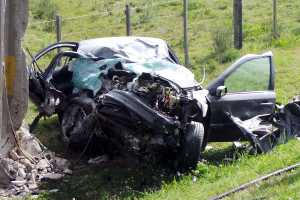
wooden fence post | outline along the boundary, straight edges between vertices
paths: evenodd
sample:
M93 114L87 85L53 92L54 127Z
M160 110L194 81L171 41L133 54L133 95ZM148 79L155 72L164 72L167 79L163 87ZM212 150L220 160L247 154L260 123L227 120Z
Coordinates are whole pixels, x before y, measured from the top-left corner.
M273 36L274 38L278 38L279 36L277 25L277 0L273 0L273 17L272 26Z
M242 5L242 0L233 0L233 19L234 37L234 47L237 49L241 49L243 46L243 31L242 24L243 26L242 20L243 22Z
M128 5L127 3L125 8L126 22L126 35L129 36L131 35L131 11L129 3Z
M62 35L61 30L62 32L61 28L62 22L61 16L58 15L57 14L55 19L57 20L55 20L56 24L56 36L57 42L60 42L62 39Z
M56 15L55 19L56 33L56 38L57 42L61 42L62 38L62 31L61 33L62 29L61 30L62 21L61 16L57 15ZM57 52L60 53L61 49L59 48L58 47Z
M184 42L184 48L185 62L185 66L188 67L189 67L190 62L189 61L189 52L188 35L188 0L183 0L183 26Z

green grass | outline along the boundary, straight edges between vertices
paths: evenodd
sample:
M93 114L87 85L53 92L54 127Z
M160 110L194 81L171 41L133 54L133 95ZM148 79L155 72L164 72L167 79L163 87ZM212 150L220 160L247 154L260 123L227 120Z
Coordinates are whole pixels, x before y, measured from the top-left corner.
M288 143L277 147L271 152L265 155L251 156L244 152L236 152L229 143L224 144L215 143L213 149L205 152L203 156L206 162L200 163L195 171L179 176L158 166L153 166L149 163L131 163L127 161L116 161L100 167L89 167L75 170L73 176L67 177L62 181L45 183L42 187L46 190L38 199L42 199L105 199L207 199L266 173L300 161L300 141L293 140ZM230 44L225 60L249 53L261 53L268 50L273 50L276 68L276 85L277 101L285 103L300 91L300 33L300 3L296 0L279 0L278 17L279 21L280 39L274 40L271 36L271 1L252 0L244 1L244 48L236 52L230 52ZM215 52L213 37L216 30L224 28L231 32L232 0L205 0L201 1L191 0L189 16L190 22L189 28L191 67L199 81L202 76L202 67L206 65L207 77L205 86L232 63L220 63L220 55ZM51 0L64 19L85 15L94 15L70 20L63 20L63 40L81 40L85 38L125 35L125 20L123 12L125 1L99 0ZM141 35L159 37L167 40L183 61L182 38L181 1L172 2L160 0L153 1L145 0L130 0L134 10L132 20L134 35ZM286 176L279 176L227 199L297 199L299 195L300 184L299 169ZM55 35L52 29L53 22L38 24L39 20L52 20L46 15L41 15L42 19L36 18L36 10L51 9L37 6L40 0L30 0L30 16L29 27L24 40L24 46L29 47L33 53L55 41ZM76 160L78 155L70 153L59 140L59 127L56 116L46 120L42 120L35 132L42 142L52 150L62 155L71 156L71 160ZM26 121L31 122L36 112L34 106L30 103ZM59 188L59 193L48 193L48 189ZM198 180L193 181L194 177Z
M300 144L298 140L293 140L286 144L277 147L270 153L258 156L252 156L242 152L236 152L231 146L227 145L210 150L205 152L203 156L206 161L199 164L197 170L190 173L179 176L175 173L159 167L153 166L149 163L133 163L130 161L118 160L107 164L103 166L93 167L86 167L78 170L71 176L64 178L64 180L47 182L42 185L41 189L59 189L59 192L53 193L46 192L40 195L38 199L71 199L74 197L77 199L178 199L206 199L231 189L260 176L291 164L293 164L300 159ZM274 178L269 181L262 184L240 194L234 195L235 200L244 197L243 199L256 199L257 197L268 199L276 197L278 199L299 196L299 175L294 172L289 176L280 178Z
M276 199L280 200L285 199L299 199L300 194L299 190L300 184L299 180L300 178L300 170L298 169L291 172L286 175L279 176L265 182L259 184L250 188L249 190L238 193L226 199L236 199L234 200L243 199L253 199L254 196L257 199Z

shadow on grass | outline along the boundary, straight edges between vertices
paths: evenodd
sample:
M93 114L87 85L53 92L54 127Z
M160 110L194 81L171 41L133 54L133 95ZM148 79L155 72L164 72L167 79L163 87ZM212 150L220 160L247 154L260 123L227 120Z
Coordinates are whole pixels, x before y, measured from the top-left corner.
M70 199L74 198L79 199L130 199L142 197L144 192L149 192L159 190L163 183L168 183L174 179L174 175L163 169L156 169L149 166L143 167L129 167L119 166L115 164L114 166L99 167L85 167L84 169L75 171L73 175L65 178L62 180L48 182L42 185L41 189L50 190L54 188L60 190L56 193L46 192L39 196L43 199Z
M137 164L138 161L124 160L118 160L110 161L102 165L96 166L90 166L81 163L86 163L86 157L83 161L75 165L72 176L67 176L61 180L43 182L40 189L45 191L39 197L39 199L72 199L73 197L77 199L116 199L137 198L142 196L144 192L149 192L157 190L161 187L163 183L167 183L176 179L176 174L175 172L162 167L155 166L151 163L143 163ZM41 120L34 133L47 148L58 155L68 159L74 164L80 156L80 152L73 152L66 147L59 137L60 131L59 124L56 116L45 120ZM53 193L50 191L57 188L59 192Z
M33 132L34 135L38 137L42 144L46 146L48 149L61 155L65 155L67 151L65 146L59 137L60 137L60 128L58 120L56 116L54 117L48 118L44 120L42 118L36 128Z
M38 199L70 199L74 198L79 199L127 199L140 198L147 192L153 192L159 190L164 183L168 184L174 180L180 181L175 172L164 167L158 166L151 163L137 163L137 161L123 160L115 160L99 166L88 166L84 164L80 169L75 169L72 176L66 176L63 180L44 182L41 187L41 189L46 191L40 195ZM79 155L75 153L72 154L59 139L59 126L57 118L54 117L40 122L35 133L44 145L57 154L66 158L73 162L78 159ZM204 152L203 157L209 164L217 165L226 161L231 162L236 160L238 154L229 142L225 144L217 145L211 150ZM52 193L51 189L58 189L58 192Z
M245 154L249 153L247 149L245 148L237 149L231 144L233 143L226 142L228 143L215 143L216 146L218 144L218 146L213 148L213 149L208 150L203 153L202 157L208 164L213 165L219 166L221 164L229 164L234 162L240 158L243 154Z

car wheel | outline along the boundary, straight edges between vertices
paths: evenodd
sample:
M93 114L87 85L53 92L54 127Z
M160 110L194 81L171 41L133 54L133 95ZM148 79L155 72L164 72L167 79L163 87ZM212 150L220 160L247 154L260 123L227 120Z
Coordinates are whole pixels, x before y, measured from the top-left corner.
M66 109L62 116L61 123L61 129L62 137L63 141L69 144L70 145L78 143L79 144L85 143L85 142L89 137L90 136L86 133L89 131L86 131L84 125L87 121L85 120L89 113L87 113L85 109L80 105L76 104L70 104Z
M291 113L296 116L300 116L300 107L298 103L294 102L292 103L290 103L286 105L285 109L289 111Z
M196 167L199 160L202 147L204 139L204 127L202 123L192 121L192 122L187 125L183 132L183 135L180 147L180 149L178 161L178 165L179 169L183 171L186 170L193 169Z

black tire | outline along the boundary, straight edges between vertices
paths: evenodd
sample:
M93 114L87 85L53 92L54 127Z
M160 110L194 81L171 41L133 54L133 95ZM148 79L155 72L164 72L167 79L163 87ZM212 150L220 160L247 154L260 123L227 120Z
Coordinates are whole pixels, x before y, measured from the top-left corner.
M183 135L181 143L179 155L178 160L178 164L179 170L184 171L196 168L197 164L199 160L202 149L202 147L204 139L204 127L202 123L193 121L189 124L188 124L183 132Z
M58 113L60 121L62 137L65 142L70 144L73 143L77 143L82 144L86 142L89 138L92 131L93 127L95 127L93 117L91 114L96 107L96 105L93 99L85 97L76 97L71 100L65 108L64 112Z
M79 144L85 144L89 137L87 130L85 130L84 126L86 122L85 120L89 113L87 113L85 109L80 105L76 104L70 104L66 109L62 116L61 123L61 129L62 137L63 141L69 144L69 145L78 143Z
M285 106L286 111L287 110L292 114L296 116L300 116L300 106L297 102L293 102L288 104Z

